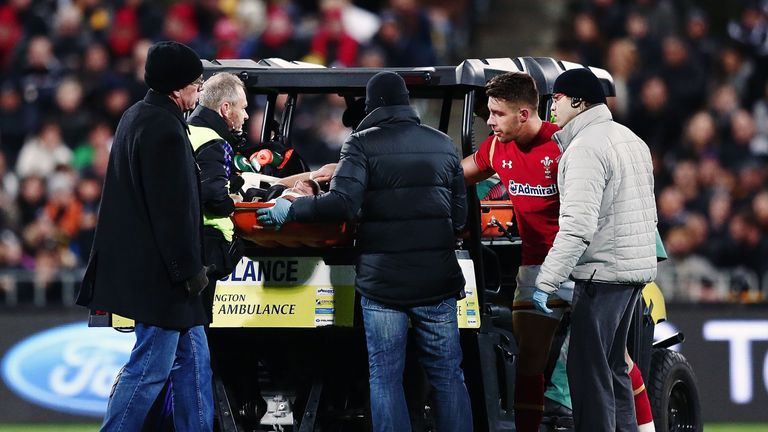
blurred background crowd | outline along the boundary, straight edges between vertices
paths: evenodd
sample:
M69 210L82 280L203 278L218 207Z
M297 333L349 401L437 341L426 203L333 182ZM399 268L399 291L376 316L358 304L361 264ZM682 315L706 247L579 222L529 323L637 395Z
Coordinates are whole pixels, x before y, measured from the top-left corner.
M559 11L559 25L538 26L553 34L553 43L536 52L505 52L505 46L482 46L517 37L513 27L485 41L478 38L479 32L506 0L319 0L197 0L179 1L107 0L0 0L0 304L70 304L93 238L97 210L113 133L124 110L146 94L143 71L147 48L153 41L171 39L186 43L206 59L279 57L341 67L425 66L453 64L491 52L498 56L547 55L607 69L615 79L618 97L610 101L614 116L645 139L655 156L659 225L670 259L659 266L659 281L669 300L698 302L763 301L768 285L768 44L768 1L592 0L546 2ZM297 149L312 167L333 157L349 131L340 124L342 107L326 100L317 100L319 108L300 113L295 122ZM249 136L259 136L261 100L253 100Z

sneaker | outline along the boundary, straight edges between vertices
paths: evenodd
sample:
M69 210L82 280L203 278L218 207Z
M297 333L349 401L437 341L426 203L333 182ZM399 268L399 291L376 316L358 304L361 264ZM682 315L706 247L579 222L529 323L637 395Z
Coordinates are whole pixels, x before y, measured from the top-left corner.
M563 430L573 429L574 423L571 409L559 403L547 398L545 398L544 412L542 420L542 425L548 426L550 430L560 431Z

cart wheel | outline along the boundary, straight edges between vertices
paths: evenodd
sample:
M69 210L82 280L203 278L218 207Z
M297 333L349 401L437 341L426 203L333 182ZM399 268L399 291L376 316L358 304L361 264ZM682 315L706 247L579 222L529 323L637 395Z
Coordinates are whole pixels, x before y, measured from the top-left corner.
M647 384L648 393L652 409L656 432L697 432L702 430L701 410L696 379L691 367L683 355L668 349L653 349L651 367Z

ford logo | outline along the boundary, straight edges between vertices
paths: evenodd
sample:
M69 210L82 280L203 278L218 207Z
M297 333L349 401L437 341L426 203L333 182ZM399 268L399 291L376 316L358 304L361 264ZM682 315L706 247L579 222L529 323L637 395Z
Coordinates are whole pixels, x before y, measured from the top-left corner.
M53 328L33 335L12 347L2 361L2 376L8 387L21 397L32 403L51 409L72 414L99 417L104 415L112 385L119 370L128 359L135 341L135 335L120 333L110 328L88 328L85 323L76 323Z

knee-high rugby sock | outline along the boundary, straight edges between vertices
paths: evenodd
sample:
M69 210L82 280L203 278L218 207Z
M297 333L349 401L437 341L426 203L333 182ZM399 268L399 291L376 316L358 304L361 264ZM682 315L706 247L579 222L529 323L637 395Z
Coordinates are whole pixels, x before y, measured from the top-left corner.
M542 419L544 404L544 374L528 375L522 375L518 373L516 376L514 409L515 413L515 424L517 432L537 432Z
M648 397L644 382L640 371L634 363L629 373L631 380L633 390L637 422L640 432L651 432L655 431L650 403Z

